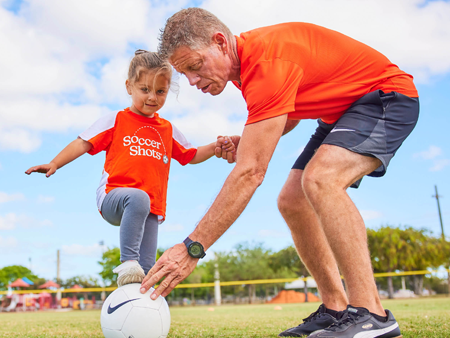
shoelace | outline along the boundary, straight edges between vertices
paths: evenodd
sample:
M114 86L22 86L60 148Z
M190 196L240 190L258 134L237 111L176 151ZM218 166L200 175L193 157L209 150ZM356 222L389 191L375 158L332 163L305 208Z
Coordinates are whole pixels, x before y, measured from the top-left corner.
M328 331L332 331L334 332L336 331L343 326L347 326L351 324L356 324L356 320L363 315L359 315L361 314L346 311L338 321L338 322L333 324L324 330Z
M308 316L309 317L303 319L303 322L310 322L316 319L317 318L319 318L322 314L321 312L320 314L321 307L319 307L319 309L314 312Z

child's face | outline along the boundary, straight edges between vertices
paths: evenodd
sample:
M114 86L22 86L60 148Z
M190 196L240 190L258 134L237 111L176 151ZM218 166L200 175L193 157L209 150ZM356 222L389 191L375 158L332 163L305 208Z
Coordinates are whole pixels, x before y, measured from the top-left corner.
M141 72L139 80L132 83L128 80L126 82L127 93L130 94L132 98L132 105L130 110L135 113L147 117L153 117L155 112L156 112L164 105L170 86L170 78L168 74L164 73L158 74L155 79L156 71Z

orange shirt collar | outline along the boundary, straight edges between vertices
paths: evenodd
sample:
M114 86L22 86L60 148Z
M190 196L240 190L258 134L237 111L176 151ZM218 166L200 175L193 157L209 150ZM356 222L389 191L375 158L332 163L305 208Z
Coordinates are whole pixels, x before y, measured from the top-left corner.
M242 79L242 57L245 40L239 36L235 36L236 40L237 51L239 59L239 61L241 65L240 76L241 74L241 81ZM242 84L238 84L240 83L236 81L232 81L235 86L239 89L241 89Z
M148 123L153 120L156 121L160 120L159 119L159 114L157 113L154 114L154 117L151 118L139 115L132 112L129 107L127 108L125 108L124 111L128 113L131 117L141 122Z

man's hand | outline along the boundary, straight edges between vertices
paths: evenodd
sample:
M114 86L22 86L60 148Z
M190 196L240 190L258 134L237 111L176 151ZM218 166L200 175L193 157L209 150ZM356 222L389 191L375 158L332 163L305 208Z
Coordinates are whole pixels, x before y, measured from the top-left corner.
M199 259L192 258L188 253L185 244L178 244L171 248L166 250L149 272L142 282L140 291L143 293L147 292L151 287L164 277L165 278L152 294L151 299L155 300L159 295L165 297L182 281L189 276L196 266Z

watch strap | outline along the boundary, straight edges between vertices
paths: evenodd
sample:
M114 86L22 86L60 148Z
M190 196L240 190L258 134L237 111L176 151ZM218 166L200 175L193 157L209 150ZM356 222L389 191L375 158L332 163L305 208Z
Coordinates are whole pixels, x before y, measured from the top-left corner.
M189 249L189 245L193 242L188 236L183 242L186 246L187 249Z
M188 251L189 254L189 249L191 244L195 242L195 241L191 240L188 236L183 242L185 245ZM206 254L204 250L203 245L202 246L201 243L197 242L196 243L200 244L202 248L203 249L203 253L201 257L198 258L203 258L207 255Z

